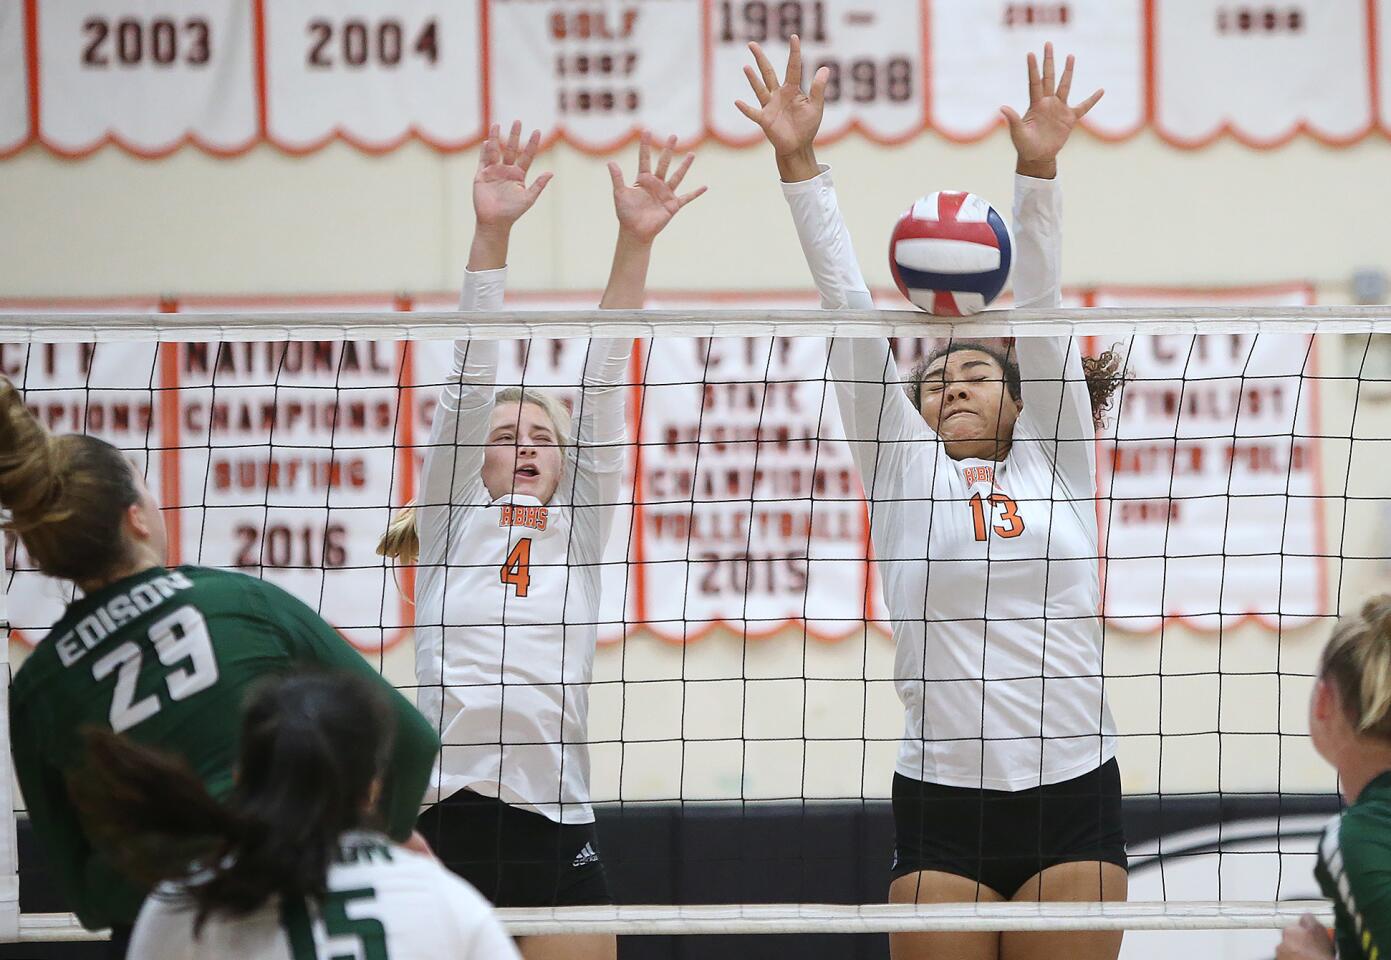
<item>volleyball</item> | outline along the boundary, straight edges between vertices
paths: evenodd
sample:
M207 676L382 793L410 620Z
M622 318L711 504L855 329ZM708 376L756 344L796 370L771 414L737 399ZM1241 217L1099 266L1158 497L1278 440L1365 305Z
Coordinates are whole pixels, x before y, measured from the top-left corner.
M993 206L973 193L941 191L924 196L900 217L893 230L890 249L890 268L899 290L912 304L934 315L954 317L975 314L986 308L1003 290L1009 278L1013 260L1013 240L1008 224Z

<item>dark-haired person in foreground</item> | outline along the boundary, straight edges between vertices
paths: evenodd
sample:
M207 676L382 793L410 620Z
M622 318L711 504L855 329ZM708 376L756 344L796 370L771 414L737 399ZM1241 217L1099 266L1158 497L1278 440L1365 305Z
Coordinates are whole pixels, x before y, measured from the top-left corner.
M1336 769L1342 794L1349 805L1327 827L1320 842L1315 872L1322 893L1333 902L1335 920L1334 937L1310 914L1286 930L1275 957L1284 960L1376 960L1391 949L1391 594L1369 600L1358 614L1342 617L1321 656L1309 708L1310 737L1317 752Z
M0 507L8 514L4 527L16 533L41 573L73 582L81 592L15 675L10 694L11 745L15 767L32 825L59 887L81 922L89 929L112 928L111 956L121 957L147 887L123 875L114 862L117 851L87 835L68 794L67 777L80 760L82 727L104 728L181 756L215 799L228 795L233 786L239 716L246 691L257 681L307 663L354 672L379 689L395 715L397 737L377 803L389 834L398 841L409 838L439 745L434 729L335 630L306 605L273 585L239 573L188 566L167 568L166 532L160 510L142 478L117 448L84 435L50 436L29 411L14 384L0 376Z
M1118 382L1114 358L1092 367L1093 389L1075 346L1066 338L1019 338L1013 348L955 341L931 356L905 390L887 341L881 338L840 338L829 344L829 368L849 443L869 502L875 557L893 624L896 684L906 720L892 787L896 844L889 898L895 902L1124 900L1128 885L1115 733L1103 694L1094 449L1098 410ZM762 129L775 151L783 188L806 258L826 309L873 308L827 169L817 163L813 150L829 74L823 67L803 92L799 46L795 36L784 80L754 44L757 67L745 70L759 105L738 104ZM1029 55L1030 108L1023 118L1005 108L1018 158L1015 183L1016 305L1055 307L1060 302L1061 207L1055 161L1076 122L1102 94L1069 107L1072 60L1056 80L1051 45L1042 64ZM1119 932L902 933L890 937L894 960L1038 960L1113 960L1120 950Z
M267 681L251 693L242 718L236 785L225 801L216 800L183 759L98 728L84 731L88 763L69 777L72 791L90 831L119 845L125 870L148 884L162 883L146 900L132 935L130 955L146 960L291 960L348 956L380 960L516 960L516 949L484 898L431 857L396 844L380 831L376 803L394 737L393 715L380 688L357 675L311 671Z

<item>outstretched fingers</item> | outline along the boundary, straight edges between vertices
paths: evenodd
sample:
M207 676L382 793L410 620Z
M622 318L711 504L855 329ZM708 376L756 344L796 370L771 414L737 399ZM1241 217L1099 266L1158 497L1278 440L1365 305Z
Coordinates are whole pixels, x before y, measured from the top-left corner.
M801 88L802 74L802 62L799 35L793 34L790 38L789 54L784 76L784 83L799 89Z
M1100 88L1074 109L1075 117L1079 120L1084 116L1101 100L1104 95L1104 89Z
M643 131L640 138L639 160L638 171L639 175L651 172L651 140L649 131Z
M625 185L623 176L620 165L613 161L609 161L606 165L611 178L613 188L615 192L623 189Z
M490 128L480 153L479 165L481 169L501 162L501 149L499 141L500 129L498 125L494 124Z
M1042 95L1046 97L1055 95L1055 64L1052 43L1045 43L1041 85Z
M694 153L687 153L676 169L666 181L669 188L674 190L680 185L691 166L695 157Z
M757 42L750 42L749 48L755 59L760 74L766 88L770 92L778 89L781 85L776 73L770 61Z
M704 185L699 188L677 197L679 207L683 207L706 192L708 188Z
M504 164L513 165L516 161L520 152L520 138L522 126L519 120L512 124L508 138L502 150L502 157Z
M762 110L755 108L741 100L736 100L735 105L737 109L753 122L761 127L763 123L763 115Z
M1028 52L1027 57L1028 88L1030 103L1034 103L1042 99L1042 85L1037 56L1032 52Z
M771 93L755 69L749 65L744 65L743 71L760 105L766 105L771 98Z
M527 190L528 203L533 204L539 197L546 186L552 179L554 174L549 171L538 176Z
M823 106L825 91L830 79L830 67L822 66L814 74L808 97L818 109Z
M1066 103L1070 94L1075 64L1075 57L1072 55L1068 55L1065 61L1065 66L1057 87L1056 94L1059 99Z
M660 180L666 180L672 158L677 142L676 136L672 135L665 141L654 172L656 177Z
M529 138L518 159L518 165L524 174L528 171L539 150L541 141L541 134L540 130L534 130Z

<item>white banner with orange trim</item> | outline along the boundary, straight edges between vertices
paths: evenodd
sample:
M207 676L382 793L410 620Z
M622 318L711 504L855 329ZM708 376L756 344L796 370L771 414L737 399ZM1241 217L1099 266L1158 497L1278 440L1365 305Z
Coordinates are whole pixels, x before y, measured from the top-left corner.
M1319 394L1317 341L1305 335L1135 336L1118 345L1125 354L1130 375L1099 445L1098 513L1105 553L1105 612L1110 624L1128 631L1158 630L1166 620L1181 620L1203 631L1228 628L1250 619L1279 631L1329 611L1325 570L1318 405ZM1308 305L1313 301L1309 288L1297 287L1184 295L1171 291L1100 291L1095 306L1214 304ZM1110 344L1093 344L1093 353Z
M1059 56L1078 55L1078 96L1104 85L1108 95L1082 123L1101 138L1123 139L1149 127L1175 147L1200 147L1226 134L1254 146L1275 146L1302 132L1329 144L1346 144L1391 125L1391 0L1301 0L1280 4L1231 3L1226 0L892 0L461 0L13 0L0 6L0 157L37 142L65 155L82 155L112 142L139 156L158 157L187 143L220 155L240 153L266 141L292 152L312 151L337 138L376 153L416 138L441 150L463 150L479 142L489 123L517 120L592 153L609 153L644 126L694 144L708 137L739 146L762 141L732 101L750 96L742 71L750 61L747 43L760 42L780 69L792 34L800 36L805 56L804 82L822 65L830 69L823 142L854 133L889 145L932 129L958 142L984 138L997 128L999 105L1023 103L1023 53L1053 41Z

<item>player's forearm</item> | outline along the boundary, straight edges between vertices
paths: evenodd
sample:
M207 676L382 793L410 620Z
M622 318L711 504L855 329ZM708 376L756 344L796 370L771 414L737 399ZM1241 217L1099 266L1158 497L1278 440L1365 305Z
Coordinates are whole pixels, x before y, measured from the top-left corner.
M821 296L822 306L827 309L872 308L873 303L857 261L848 229L841 214L828 167L820 167L813 178L792 182L784 181L782 186L810 272Z
M600 304L600 309L640 309L644 306L647 278L651 258L652 242L642 240L620 229L607 285Z
M820 174L821 170L812 145L808 144L801 149L789 154L776 154L776 160L780 178L785 183L793 183L814 179Z
M468 271L477 272L497 269L505 266L507 262L511 225L480 223L476 225L467 266Z
M1029 161L1017 156L1016 174L1036 179L1050 180L1056 178L1058 170L1056 159Z

